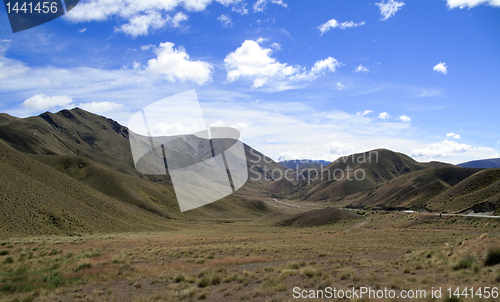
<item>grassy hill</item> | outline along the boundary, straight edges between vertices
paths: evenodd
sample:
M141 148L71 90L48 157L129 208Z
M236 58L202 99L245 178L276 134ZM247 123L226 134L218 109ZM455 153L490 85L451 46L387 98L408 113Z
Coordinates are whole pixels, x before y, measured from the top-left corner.
M467 178L433 198L426 203L426 207L432 211L455 212L467 212L471 211L478 212L495 212L499 215L500 199L500 169L486 169L478 172Z
M321 170L313 171L307 173L307 178L299 184L293 196L300 199L310 201L333 201L340 200L347 196L367 190L377 185L393 179L405 174L433 167L447 166L448 164L435 162L427 163L420 163L403 154L383 149L379 149L339 158Z
M478 169L464 168L452 166L448 167L430 168L402 175L389 181L373 187L366 193L348 206L358 208L391 209L405 209L420 210L425 209L427 202L431 199L462 181L480 170Z

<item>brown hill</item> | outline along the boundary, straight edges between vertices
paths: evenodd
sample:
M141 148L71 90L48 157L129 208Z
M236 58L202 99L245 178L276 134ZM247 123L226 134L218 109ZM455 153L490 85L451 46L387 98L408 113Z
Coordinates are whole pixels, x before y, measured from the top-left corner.
M479 169L471 169L454 166L448 167L430 168L402 175L382 184L373 187L349 205L349 207L362 208L387 209L407 209L420 210L425 209L427 201L454 186L468 177L481 170Z
M426 207L431 211L444 212L453 212L451 213L475 211L476 212L495 212L499 215L500 203L500 169L484 169L467 178L433 198L426 203Z
M309 201L333 201L340 200L347 196L370 189L374 186L391 180L405 174L433 167L450 166L447 164L437 162L425 163L420 163L403 154L384 149L377 149L340 158L333 162L322 170L307 172L306 179L296 186L296 190L293 196Z

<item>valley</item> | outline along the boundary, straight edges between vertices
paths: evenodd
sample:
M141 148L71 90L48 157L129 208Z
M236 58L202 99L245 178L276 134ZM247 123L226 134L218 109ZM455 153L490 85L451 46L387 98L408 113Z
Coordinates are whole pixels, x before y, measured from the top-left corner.
M2 114L0 121L0 300L8 301L296 301L295 288L316 294L330 287L340 289L368 287L378 290L389 289L399 293L404 290L425 290L430 294L432 287L497 287L500 280L500 169L464 168L441 162L420 163L401 153L380 149L350 155L333 162L308 163L295 169L280 165L248 145L243 145L250 179L237 192L208 205L186 212L180 212L170 174L147 175L136 171L130 150L128 129L112 120L76 108L22 119ZM202 160L211 153L200 145L193 144L183 151ZM222 150L230 141L214 141L214 149ZM467 299L459 296L458 301L495 301L483 298ZM436 301L457 301L444 297ZM376 301L400 301L388 298Z

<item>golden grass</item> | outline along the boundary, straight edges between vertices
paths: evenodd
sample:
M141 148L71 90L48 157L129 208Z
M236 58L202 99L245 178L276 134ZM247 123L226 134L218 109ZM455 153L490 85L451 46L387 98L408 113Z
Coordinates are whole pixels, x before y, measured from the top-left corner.
M310 228L284 228L246 222L223 224L208 221L194 226L188 225L175 231L144 233L93 235L78 237L50 237L10 239L0 242L0 249L8 252L0 254L0 297L8 301L25 299L73 301L83 300L106 301L241 301L292 300L292 289L296 286L315 290L333 286L340 288L356 286L369 286L373 288L408 289L429 289L434 286L497 286L500 278L500 264L484 265L489 252L500 243L498 222L486 219L471 222L468 218L451 223L453 217L425 219L417 214L370 212L368 224L341 224Z

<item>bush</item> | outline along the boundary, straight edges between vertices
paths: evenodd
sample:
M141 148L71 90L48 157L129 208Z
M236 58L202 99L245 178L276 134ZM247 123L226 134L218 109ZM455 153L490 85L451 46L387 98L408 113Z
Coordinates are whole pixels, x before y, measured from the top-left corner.
M14 262L14 261L13 257L9 257L5 258L5 259L3 263L6 264L10 264Z
M206 276L204 277L203 277L198 281L197 286L201 288L205 288L206 287L210 284L210 280Z
M8 255L9 253L10 252L6 250L2 250L1 252L0 250L0 256Z
M500 247L495 247L497 248L490 248L487 253L484 263L485 266L492 266L500 263Z
M175 283L179 283L185 281L185 279L184 275L180 274L174 277L174 281Z
M75 268L74 272L77 272L84 269L88 269L91 268L91 264L89 263L84 263L82 264L81 264L77 267Z
M461 259L460 260L453 268L454 270L467 269L472 267L476 260L476 258L470 255L467 256Z

